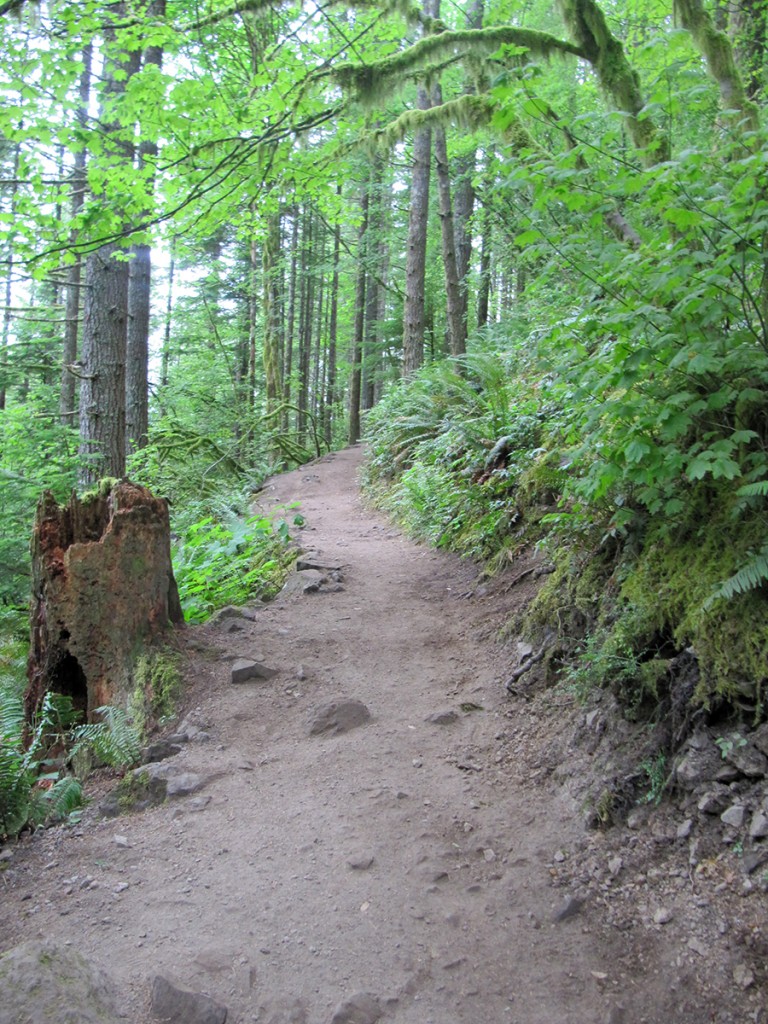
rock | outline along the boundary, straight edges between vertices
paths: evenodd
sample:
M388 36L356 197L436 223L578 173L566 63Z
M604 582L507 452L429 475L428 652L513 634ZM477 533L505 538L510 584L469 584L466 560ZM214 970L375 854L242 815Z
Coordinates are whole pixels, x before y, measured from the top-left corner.
M596 722L599 723L600 715L600 709L593 709L585 715L585 724L588 729L592 729L595 725Z
M701 796L697 804L698 809L703 813L714 815L722 813L729 804L732 796L727 787L723 786L717 786L717 787L707 791Z
M687 945L690 950L698 954L699 956L706 957L709 951L707 946L703 940L695 936L688 939Z
M425 721L429 724L440 726L446 726L452 724L458 720L458 715L454 710L450 710L438 711L428 716Z
M166 794L168 799L174 799L194 793L202 787L203 781L199 775L189 772L183 772L176 775L172 775L167 778L166 783Z
M768 847L762 846L744 853L741 863L745 874L750 875L767 863L768 863Z
M375 1024L383 1014L378 1000L372 993L361 992L353 995L348 999L341 1002L334 1011L330 1024Z
M126 776L118 790L118 800L120 800L120 791L128 779L128 785L125 791L125 810L142 809L162 803L167 799L177 798L191 794L203 787L205 780L197 774L185 771L173 763L158 762L135 769Z
M623 868L623 859L619 856L615 856L608 860L608 870L611 877L617 877Z
M672 912L668 908L660 907L654 912L653 919L654 923L658 925L664 925L668 923L672 920L673 916Z
M651 812L647 806L640 806L632 809L627 815L626 824L628 828L635 831L641 829L646 824Z
M693 827L693 819L688 818L679 825L676 830L676 838L681 839L687 839L691 834Z
M49 941L28 941L9 950L0 957L0 989L2 996L0 1019L4 1024L69 1024L121 1024L116 991L110 978L71 947L57 945Z
M335 562L331 559L327 559L318 552L306 552L296 560L296 571L304 573L311 571L316 571L322 574L329 573L339 573L343 569L342 565Z
M374 858L373 854L367 853L360 853L350 856L347 860L347 865L351 870L358 871L364 871L370 869L374 862Z
M553 916L553 921L557 923L561 922L577 915L581 912L585 901L582 899L570 894L559 909Z
M256 610L246 607L230 606L232 605L221 608L214 613L210 620L214 624L218 624L228 619L243 619L249 621L255 621L256 617Z
M231 684L239 684L256 679L263 680L269 680L278 674L276 670L268 667L259 662L248 659L238 658L233 662L231 670Z
M141 757L142 763L158 762L180 753L181 746L166 739L155 742L149 745L142 750Z
M768 772L768 758L750 742L746 742L738 734L731 737L733 745L725 747L724 757L727 762L732 765L742 774L750 778L764 778Z
M310 737L329 733L333 735L342 734L367 723L372 718L368 709L362 702L356 700L344 700L329 703L319 708L314 712L309 731Z
M734 967L733 974L733 978L736 985L745 990L751 987L754 983L755 979L752 970L744 964L738 964Z
M758 809L753 815L749 829L749 836L754 839L765 838L768 834L768 814L762 809Z
M726 809L720 816L720 820L725 824L734 828L739 829L743 826L746 814L746 809L743 805L735 804Z
M207 995L199 993L159 975L153 979L151 994L151 1007L154 1017L169 1024L225 1024L228 1012L227 1008Z
M768 756L768 722L761 725L755 732L751 734L750 739L756 748L765 755Z
M128 839L124 835L115 834L113 838L114 842L118 847L125 848L131 848L131 845Z
M722 767L722 758L720 753L714 745L710 744L702 749L690 746L676 767L675 776L679 785L687 789L693 789L699 784L713 781Z
M316 574L313 572L308 572L303 575L301 580L302 584L302 592L306 594L318 593L327 581L327 577L322 574ZM304 578L309 576L309 579Z

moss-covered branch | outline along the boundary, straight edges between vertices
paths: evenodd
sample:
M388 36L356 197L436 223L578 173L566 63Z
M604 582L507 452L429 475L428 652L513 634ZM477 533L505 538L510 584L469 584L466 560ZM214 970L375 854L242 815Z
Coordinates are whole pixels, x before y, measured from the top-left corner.
M709 74L717 82L724 110L737 110L741 124L745 131L756 131L759 126L758 107L748 99L744 83L736 65L730 40L724 32L718 30L708 12L704 10L701 0L675 0L675 11L681 25L690 33L706 62Z
M586 56L580 46L544 33L507 26L496 26L483 29L468 29L453 31L443 31L427 36L408 48L393 55L370 64L342 64L333 69L333 75L345 89L355 92L362 100L372 102L390 93L394 82L409 74L424 73L432 63L460 53L488 55L505 44L520 47L539 57L548 58L556 54Z
M604 15L594 0L559 0L559 6L564 20L574 40L597 73L601 86L625 115L628 128L635 146L644 152L645 163L649 165L669 159L669 142L649 117L641 115L644 105L638 76L627 59L621 42L614 37L609 28Z

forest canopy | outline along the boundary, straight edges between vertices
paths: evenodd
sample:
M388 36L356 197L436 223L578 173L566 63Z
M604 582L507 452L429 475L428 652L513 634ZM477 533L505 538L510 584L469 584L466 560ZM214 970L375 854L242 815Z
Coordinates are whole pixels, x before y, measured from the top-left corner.
M549 536L562 595L573 560L591 551L612 586L610 607L592 598L568 624L570 650L631 651L650 693L662 657L693 646L701 663L700 701L740 694L759 718L767 669L765 587L768 576L768 294L765 102L766 6L763 1L468 0L464 3L178 3L168 0L69 3L10 0L0 6L3 54L0 112L0 243L4 280L0 342L0 601L17 608L25 603L26 537L37 495L44 486L58 494L126 473L172 498L180 538L197 523L246 510L248 491L272 469L297 464L369 432L373 452L372 485L388 488L393 508L433 540L491 558Z

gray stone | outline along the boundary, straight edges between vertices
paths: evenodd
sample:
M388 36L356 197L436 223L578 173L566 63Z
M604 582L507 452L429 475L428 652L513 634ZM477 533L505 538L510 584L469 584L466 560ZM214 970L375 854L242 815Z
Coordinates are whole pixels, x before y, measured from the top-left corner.
M743 805L735 804L726 809L720 816L720 819L724 824L734 828L739 829L743 826L746 814L746 809Z
M255 610L247 607L229 606L225 606L214 613L210 621L216 624L220 623L228 619L232 620L240 619L244 619L248 621L255 621L256 617Z
M676 779L679 785L685 788L691 789L700 784L713 781L722 767L722 756L713 744L702 749L690 747L676 767Z
M693 827L693 819L688 818L679 825L676 830L676 838L681 839L687 839L691 834Z
M750 735L750 739L756 748L765 755L768 756L768 722L761 724L755 732Z
M428 716L426 720L427 723L440 726L444 726L452 724L459 718L458 714L453 710L447 710L436 712Z
M581 911L584 905L584 900L573 895L569 895L566 899L563 904L553 916L553 922L558 923L578 915Z
M182 772L182 773L168 777L166 781L166 794L168 799L173 799L189 795L196 792L203 786L203 779L197 774L190 772Z
M143 763L159 762L179 753L181 749L181 746L166 739L150 744L142 750L141 759Z
M320 552L306 552L296 560L296 568L297 572L319 571L321 574L328 573L336 573L341 571L343 566L331 559L325 558Z
M0 990L2 997L0 1008L0 1024L71 1024L121 1024L117 996L112 980L102 971L91 964L75 949L48 941L28 941L9 950L0 957Z
M376 1024L382 1015L382 1010L378 999L372 993L360 992L341 1002L334 1011L330 1024Z
M147 793L147 798L145 802L136 805L137 809L147 806L153 806L164 802L166 798L170 799L182 797L195 792L204 786L205 781L201 776L184 770L172 763L159 762L150 764L133 770L132 775L141 783L145 785Z
M726 748L724 756L726 761L733 766L742 774L750 778L764 778L768 772L768 758L750 742L744 743L742 737L734 736L732 746Z
M658 925L664 925L668 923L672 920L673 916L672 912L667 907L660 907L654 912L653 919L654 923Z
M277 675L277 670L268 667L259 662L243 658L238 658L233 662L231 670L231 684L239 684L254 680L268 680Z
M369 710L363 703L357 700L345 700L332 702L317 709L314 714L310 726L309 735L313 736L325 734L338 735L365 724L372 719Z
M753 815L750 823L749 832L749 836L754 839L765 838L768 834L768 814L762 809L758 809Z
M744 872L748 875L752 874L768 862L768 846L760 846L753 850L745 852L741 862Z
M153 1016L158 1020L172 1024L225 1024L228 1012L227 1008L209 996L192 990L158 974L153 980L151 994L151 1005Z
M718 786L703 793L698 801L697 806L702 813L713 815L722 813L728 806L732 797L730 791L724 786Z
M347 864L350 869L356 871L364 871L370 869L374 862L374 858L373 854L365 852L352 855L347 860Z

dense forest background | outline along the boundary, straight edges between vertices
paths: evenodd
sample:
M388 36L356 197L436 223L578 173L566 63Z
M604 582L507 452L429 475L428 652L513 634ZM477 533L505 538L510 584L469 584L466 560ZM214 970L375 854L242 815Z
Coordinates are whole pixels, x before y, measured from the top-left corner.
M284 529L248 519L248 496L267 474L358 439L365 429L372 445L368 490L420 536L502 565L524 547L539 543L553 572L524 620L515 624L545 653L549 672L577 689L610 684L635 716L649 707L736 708L759 721L768 669L768 529L768 148L765 130L766 0L558 0L315 3L7 0L0 4L3 61L0 109L0 317L0 595L8 639L3 671L19 671L18 616L28 600L27 540L37 498L45 487L58 496L125 473L171 499L181 594L190 619L274 584Z

